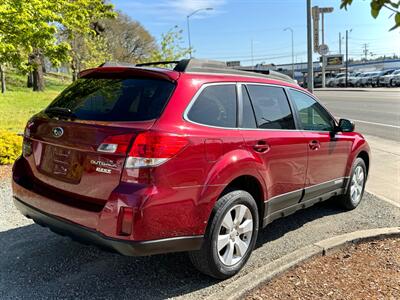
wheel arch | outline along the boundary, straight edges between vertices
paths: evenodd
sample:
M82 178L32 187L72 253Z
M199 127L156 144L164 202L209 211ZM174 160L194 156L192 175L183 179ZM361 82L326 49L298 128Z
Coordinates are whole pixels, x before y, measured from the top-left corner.
M369 172L370 161L369 154L365 151L363 150L358 153L357 158L359 158L363 159L364 162L366 166L367 175Z
M232 180L223 190L218 197L217 201L223 196L231 191L240 189L245 191L249 193L254 199L256 203L258 210L259 220L261 227L264 216L264 212L265 208L264 197L265 193L262 185L259 180L255 177L251 175L241 175Z

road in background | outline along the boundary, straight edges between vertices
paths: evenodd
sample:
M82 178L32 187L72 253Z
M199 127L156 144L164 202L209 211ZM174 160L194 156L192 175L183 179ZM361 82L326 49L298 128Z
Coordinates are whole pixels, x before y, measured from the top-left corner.
M336 116L350 119L355 121L357 131L363 134L367 139L371 147L372 153L372 159L371 168L366 190L400 207L400 100L400 89L358 90L349 91L339 90L320 90L315 93L326 107Z

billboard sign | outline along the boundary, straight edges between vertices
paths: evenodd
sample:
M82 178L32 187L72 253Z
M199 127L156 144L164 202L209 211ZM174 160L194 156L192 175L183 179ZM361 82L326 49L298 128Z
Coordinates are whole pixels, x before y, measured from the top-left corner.
M226 63L228 67L239 67L240 65L240 61L227 61Z
M344 62L343 55L337 54L339 55L330 55L326 56L326 69L338 69L343 67L344 66Z

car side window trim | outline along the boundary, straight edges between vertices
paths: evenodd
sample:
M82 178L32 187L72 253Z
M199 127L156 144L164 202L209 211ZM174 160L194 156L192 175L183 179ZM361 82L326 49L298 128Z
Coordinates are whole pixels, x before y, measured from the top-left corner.
M299 131L303 131L298 123L298 116L296 115L296 111L292 102L291 101L288 91L290 88L283 85L266 83L254 82L214 82L203 84L191 99L182 116L184 120L190 123L207 127L228 130L243 130L266 131ZM242 95L239 94L238 86L242 86L247 84L260 85L283 88L286 94L290 107L292 111L295 122L296 129L276 129L254 128L246 128L240 127L239 118L237 118L238 126L237 128L222 127L204 124L198 123L189 119L188 114L191 108L194 104L196 100L204 89L209 86L216 85L236 85L237 99L237 110L238 114L242 114L243 109L242 106ZM292 88L296 91L297 89Z

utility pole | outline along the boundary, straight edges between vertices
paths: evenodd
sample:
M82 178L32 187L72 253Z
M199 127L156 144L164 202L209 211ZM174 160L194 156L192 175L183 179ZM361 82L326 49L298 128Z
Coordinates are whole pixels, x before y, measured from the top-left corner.
M368 44L366 43L362 45L364 46L364 47L363 51L365 59L365 61L367 61L368 51L369 53L368 48Z
M341 43L341 32L339 32L339 54L342 54Z
M345 82L347 88L348 86L348 30L346 30L346 69Z
M322 88L325 88L325 63L326 65L325 58L326 58L324 54L322 54L322 70L321 68L322 74ZM324 40L324 12L321 12L322 22L322 45L325 45Z
M251 39L251 55L252 69L254 69L254 63L253 48L253 39Z
M313 59L312 40L312 30L311 25L312 27L311 20L312 9L311 6L311 0L307 0L307 60L308 68L307 85L307 89L311 92L313 92Z

